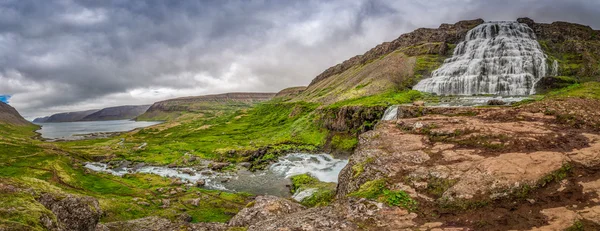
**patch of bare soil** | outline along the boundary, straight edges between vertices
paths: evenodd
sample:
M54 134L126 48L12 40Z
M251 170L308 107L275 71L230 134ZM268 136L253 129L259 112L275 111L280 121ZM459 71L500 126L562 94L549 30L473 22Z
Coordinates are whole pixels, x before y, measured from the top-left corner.
M543 187L537 189L523 188L513 193L510 197L494 200L484 197L480 197L460 205L465 207L455 206L440 206L440 204L420 200L418 223L441 222L446 226L457 227L464 227L474 230L527 230L536 227L543 227L549 225L548 217L543 211L549 209L563 207L576 213L590 207L600 206L597 192L584 191L581 182L600 179L600 171L585 168L580 166L572 169L564 179L550 182ZM580 218L568 221L567 227L573 225L576 221L581 220L584 227L600 227L594 222Z

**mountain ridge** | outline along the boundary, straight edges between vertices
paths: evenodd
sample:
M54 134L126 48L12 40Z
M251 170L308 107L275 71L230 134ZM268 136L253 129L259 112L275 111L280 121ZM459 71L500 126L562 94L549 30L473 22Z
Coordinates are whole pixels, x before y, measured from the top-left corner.
M276 93L263 93L241 92L234 92L232 93L215 94L207 95L182 97L156 102L150 106L146 112L136 118L136 120L168 120L176 118L188 112L198 112L215 111L246 108L255 103L267 101L275 97Z
M40 117L33 120L33 122L38 123L46 123L67 122L90 121L98 121L115 120L132 119L144 113L151 105L122 105L124 106L107 107L107 108L82 111L59 113L44 117Z
M28 121L22 117L16 109L9 105L3 102L0 102L0 123L5 123L13 125L31 125L31 122Z

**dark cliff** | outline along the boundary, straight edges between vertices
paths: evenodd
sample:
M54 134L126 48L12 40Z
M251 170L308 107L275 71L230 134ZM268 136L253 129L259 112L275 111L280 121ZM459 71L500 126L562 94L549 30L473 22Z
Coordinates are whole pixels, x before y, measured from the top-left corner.
M105 108L84 117L80 121L96 121L117 120L132 119L144 113L151 105L136 105L134 106L128 105L126 106L121 106Z
M59 113L51 115L52 116L43 117L34 119L33 122L40 123L68 122L71 122L80 121L87 116L94 113L98 111L98 109L94 109L92 110L83 111L71 112Z
M31 123L23 118L18 112L18 111L11 106L5 103L1 102L0 103L0 123L5 123L15 125L30 125Z
M588 26L568 22L538 23L528 18L520 18L516 21L526 24L533 29L542 48L548 56L549 65L552 65L556 60L559 67L558 74L564 76L571 76L580 81L600 81L600 31L595 30Z

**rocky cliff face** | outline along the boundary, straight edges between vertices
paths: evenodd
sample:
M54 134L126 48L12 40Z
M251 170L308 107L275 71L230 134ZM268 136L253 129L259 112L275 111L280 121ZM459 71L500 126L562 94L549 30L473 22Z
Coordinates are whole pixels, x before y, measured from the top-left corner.
M331 76L342 73L354 66L365 64L384 55L389 54L398 49L413 47L430 43L446 43L455 44L464 38L467 31L484 22L482 19L462 21L455 24L442 24L438 29L422 28L418 29L410 33L404 34L392 41L383 43L370 50L364 54L355 56L341 63L329 68L315 78L310 85L313 85ZM445 54L447 50L447 46L440 46L438 47L430 47L438 49L427 49L427 53L440 54ZM407 52L408 55L412 56L422 53L415 49L412 49Z
M46 117L36 118L33 122L45 123L64 122L71 122L80 121L87 116L94 113L98 111L100 111L96 109L91 110L74 112L59 113L51 115Z
M11 106L5 103L1 102L0 103L0 123L5 123L15 125L30 125L31 123L23 118L18 112L18 111Z
M526 24L533 29L542 48L549 57L548 61L550 65L556 60L559 67L558 74L564 76L572 76L582 81L600 81L600 31L595 30L588 26L565 22L554 22L550 24L542 23L537 23L528 18L520 18L516 21Z
M85 121L95 121L118 120L133 119L142 114L151 106L149 105L136 105L132 106L128 105L126 106L121 106L105 108L100 110L95 109L91 110L74 112L58 113L50 116L38 118L34 119L33 122L40 123L70 122Z
M210 95L190 97L176 98L154 103L146 112L137 118L139 120L167 120L175 118L189 112L193 112L197 113L205 111L213 111L245 108L255 103L267 101L273 98L277 94L273 93L226 93L224 94Z
M137 105L135 106L122 106L105 108L93 113L88 115L81 119L81 121L94 121L117 120L132 119L142 114L151 106L149 105Z

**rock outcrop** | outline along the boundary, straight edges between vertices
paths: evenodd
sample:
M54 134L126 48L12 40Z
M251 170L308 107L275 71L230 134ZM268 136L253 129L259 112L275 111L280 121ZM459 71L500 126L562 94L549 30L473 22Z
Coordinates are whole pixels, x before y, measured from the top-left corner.
M298 87L292 87L284 89L278 92L274 97L276 98L280 98L287 99L292 98L298 95L303 92L307 88L304 86L300 86Z
M55 195L47 193L43 193L38 199L39 202L51 211L55 215L58 222L58 230L63 230L92 231L96 230L96 226L99 221L102 214L98 201L94 198L90 197L78 197L70 194L64 195Z
M262 221L271 220L276 220L282 217L305 209L303 205L285 199L273 196L259 196L245 208L243 209L229 221L229 225L242 227L243 226L250 226Z
M559 66L558 75L567 76L572 76L582 81L600 81L600 43L600 30L595 30L588 26L566 22L554 22L549 24L543 23L537 23L528 18L520 18L516 21L526 24L533 29L542 47L549 57L550 65L555 59Z
M30 125L31 123L23 118L18 112L18 111L11 106L3 102L0 102L0 123L5 123L15 125Z

